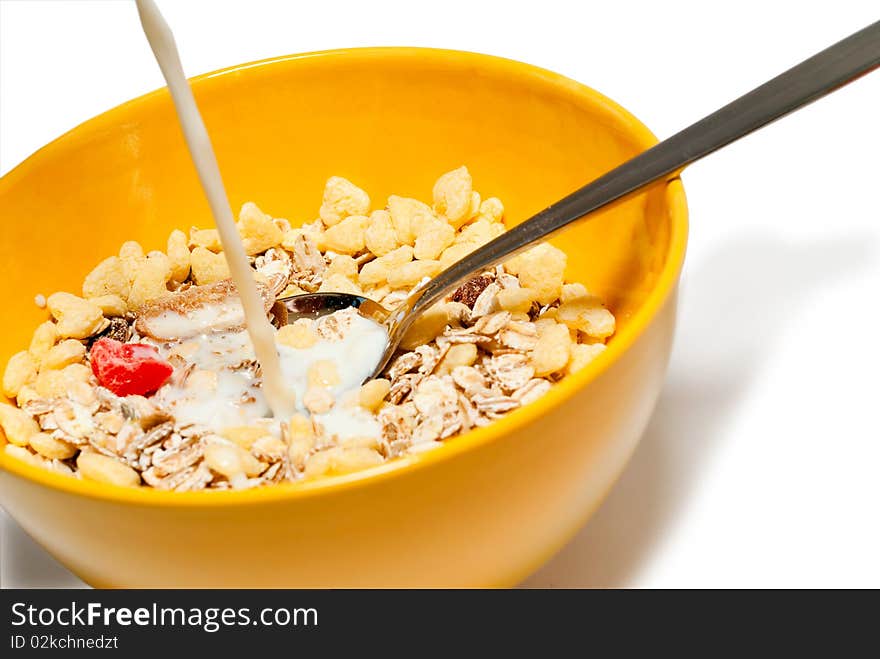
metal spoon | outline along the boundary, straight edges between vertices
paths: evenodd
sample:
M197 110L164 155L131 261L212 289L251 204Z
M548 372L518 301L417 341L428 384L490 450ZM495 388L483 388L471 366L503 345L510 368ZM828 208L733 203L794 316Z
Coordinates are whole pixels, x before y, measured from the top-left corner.
M300 317L315 317L349 307L357 308L361 314L384 325L389 335L389 342L371 378L380 375L396 351L407 330L418 316L469 278L531 246L589 214L642 189L653 182L678 176L684 167L746 135L822 97L880 66L880 22L876 22L806 60L574 192L455 263L433 279L418 287L396 308L389 310L364 297L342 293L314 293L279 299L279 306L285 308L288 323Z

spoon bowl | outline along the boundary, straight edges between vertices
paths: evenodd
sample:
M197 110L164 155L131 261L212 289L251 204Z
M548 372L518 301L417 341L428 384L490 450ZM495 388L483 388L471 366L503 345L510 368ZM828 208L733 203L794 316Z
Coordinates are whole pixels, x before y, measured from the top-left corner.
M337 292L323 292L296 295L276 299L272 312L279 327L291 323L300 318L314 319L348 308L356 308L361 315L380 324L386 324L392 312L369 298L352 294Z
M275 326L280 327L290 324L301 318L312 320L348 308L356 308L360 315L383 326L388 334L389 339L379 361L367 380L378 377L391 360L403 336L398 327L401 319L404 315L397 310L391 311L371 299L353 294L337 292L322 292L296 295L277 299L271 310Z

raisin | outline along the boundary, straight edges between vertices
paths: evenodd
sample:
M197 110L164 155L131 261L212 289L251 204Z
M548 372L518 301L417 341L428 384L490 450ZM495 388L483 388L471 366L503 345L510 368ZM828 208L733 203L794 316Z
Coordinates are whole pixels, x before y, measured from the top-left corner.
M463 284L452 294L451 299L454 302L459 302L471 308L479 296L492 282L493 278L487 275L479 275L469 280Z
M109 338L123 343L128 341L131 336L131 330L129 322L123 318L115 317L109 320L109 324L104 330L90 338L88 347L91 349L92 345L98 340L102 338Z

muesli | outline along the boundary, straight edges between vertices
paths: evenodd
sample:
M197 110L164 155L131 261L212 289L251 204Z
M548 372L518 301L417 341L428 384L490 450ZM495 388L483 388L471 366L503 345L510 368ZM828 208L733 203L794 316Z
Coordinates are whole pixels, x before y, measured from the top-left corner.
M36 328L30 346L10 359L2 380L3 393L15 404L0 404L0 421L11 455L55 471L104 483L171 490L238 489L358 470L407 454L429 450L475 427L483 426L539 398L561 379L583 367L600 353L615 329L615 318L582 283L565 283L566 254L546 243L476 276L417 320L382 378L360 384L372 369L362 358L383 339L354 309L278 327L275 336L284 375L297 397L298 412L289 419L271 419L260 388L260 370L244 326L244 318L215 228L171 232L165 251L146 252L137 242L128 242L85 277L80 296L60 291L44 299L49 318ZM328 179L317 219L297 228L247 202L240 211L238 228L269 317L276 298L314 291L337 291L363 295L391 309L420 284L505 230L503 203L495 197L481 199L465 166L442 175L434 185L432 206L410 198L391 196L384 208L372 210L368 194L341 176Z

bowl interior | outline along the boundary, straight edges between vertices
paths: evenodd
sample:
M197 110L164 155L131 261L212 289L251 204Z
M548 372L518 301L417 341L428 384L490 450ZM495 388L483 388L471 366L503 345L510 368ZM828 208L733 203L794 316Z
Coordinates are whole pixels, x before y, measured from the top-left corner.
M343 175L368 191L376 208L393 193L430 201L432 184L439 174L465 163L480 194L502 198L510 225L522 220L652 144L654 137L626 112L597 93L557 75L514 62L468 53L398 48L340 51L282 58L205 75L194 81L194 90L215 147L233 209L251 199L269 213L297 224L316 218L324 182L331 175ZM128 239L138 240L148 249L162 249L171 229L213 225L210 213L184 145L168 94L162 89L91 120L36 153L0 181L0 208L4 221L0 261L6 321L0 340L0 363L27 346L33 329L47 314L34 304L34 296L65 289L78 294L84 274ZM617 205L553 240L569 254L568 277L585 283L613 309L622 330L645 301L667 260L673 223L665 184Z

